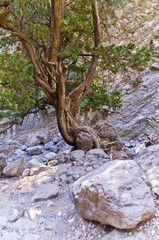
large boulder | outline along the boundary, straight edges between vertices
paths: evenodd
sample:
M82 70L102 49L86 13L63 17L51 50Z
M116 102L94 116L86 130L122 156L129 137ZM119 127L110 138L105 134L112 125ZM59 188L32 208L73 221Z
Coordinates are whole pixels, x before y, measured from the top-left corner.
M32 166L33 165L23 159L20 159L11 163L6 167L4 168L2 173L3 173L5 177L17 177L21 175L26 168L31 168Z
M116 160L107 163L101 167L86 175L75 182L72 186L70 190L71 195L76 207L80 213L85 219L98 221L103 224L108 224L120 229L130 229L135 227L139 223L143 221L152 217L154 213L154 201L149 188L145 183L142 178L142 173L135 161L129 160L128 161L122 160Z
M93 137L89 134L85 132L80 132L77 137L76 142L77 149L84 150L84 151L88 151L93 148Z

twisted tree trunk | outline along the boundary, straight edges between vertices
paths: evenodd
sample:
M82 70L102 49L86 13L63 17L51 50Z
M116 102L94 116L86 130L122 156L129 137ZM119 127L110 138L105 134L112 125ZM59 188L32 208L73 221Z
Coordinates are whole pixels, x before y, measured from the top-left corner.
M64 18L65 0L51 0L52 6L52 13L51 32L52 42L55 47L47 46L44 47L44 54L45 56L44 61L46 68L49 77L46 76L39 62L34 46L26 35L7 21L6 16L10 14L17 18L10 8L9 9L10 2L6 1L0 4L0 8L3 9L0 13L0 26L8 30L13 34L19 37L20 40L27 52L30 58L34 68L34 76L39 85L45 93L51 103L56 109L57 119L59 130L65 141L69 144L76 147L76 141L77 135L82 131L87 132L93 137L94 141L94 147L100 147L100 142L94 130L89 127L85 126L80 126L80 123L77 121L76 116L80 103L84 99L92 81L98 62L98 56L93 56L88 71L82 84L75 89L66 97L65 92L65 77L67 69L63 62L63 60L57 57L56 52L60 52L62 45L62 36L60 27L60 23ZM97 3L97 0L92 3L92 9L94 29L94 46L99 47L101 43L101 37L100 22Z

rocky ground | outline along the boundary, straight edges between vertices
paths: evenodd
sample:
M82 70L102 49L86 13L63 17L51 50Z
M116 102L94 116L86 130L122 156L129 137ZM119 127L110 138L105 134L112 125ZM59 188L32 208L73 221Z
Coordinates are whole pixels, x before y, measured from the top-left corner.
M7 160L10 167L13 163L13 168L6 168L5 176L0 179L0 239L5 240L11 239L16 240L28 240L32 239L36 240L69 239L99 239L111 230L113 228L85 220L79 215L72 202L69 195L69 189L71 184L76 180L82 176L110 160L108 155L102 151L98 150L92 154L87 154L87 158L86 160L84 151L75 151L70 154L65 153L70 150L68 146L64 144L60 137L57 136L51 139L47 143L31 147L17 143L1 144L1 153ZM30 164L35 164L31 166L30 173L26 173L26 169L20 169L23 174L17 177L15 176L19 175L20 162L22 158ZM58 147L60 142L62 146L59 154L52 151L57 151L56 147ZM43 148L43 152L36 152L40 149ZM45 149L47 145L51 147L49 149ZM47 135L45 135L45 140L47 139ZM47 160L48 162L47 166L45 165ZM44 185L44 189L40 188ZM29 151L34 150L34 152ZM11 178L6 178L7 176Z
M159 188L159 175L157 170L159 162L158 153L159 155L159 145L154 145L139 151L136 155L135 151L139 143L135 145L132 141L124 143L126 149L134 152L133 157L148 178L148 182L152 185L152 193L155 200L155 214L153 218L143 223L138 224L136 228L131 230L118 230L113 227L101 224L95 221L84 220L80 215L74 205L70 196L70 188L76 180L102 166L111 161L110 157L103 151L99 149L91 150L87 152L80 150L73 151L69 153L70 149L68 147L58 135L53 137L48 137L46 132L40 132L37 136L25 144L14 142L7 144L1 143L1 155L5 156L10 167L5 167L0 182L0 239L5 240L28 240L32 239L37 240L63 240L67 239L74 240L78 239L85 240L114 240L118 239L133 240L159 240L159 202L158 198ZM31 165L25 166L21 168L22 159Z

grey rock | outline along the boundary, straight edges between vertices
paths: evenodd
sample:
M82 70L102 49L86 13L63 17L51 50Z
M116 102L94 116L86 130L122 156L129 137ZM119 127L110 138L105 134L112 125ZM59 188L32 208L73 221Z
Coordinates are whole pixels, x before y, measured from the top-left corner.
M73 174L73 178L75 181L79 179L80 177L80 175L78 174L74 175Z
M26 145L29 147L36 146L40 144L40 140L38 140L35 133L31 133L33 134L29 134L28 138L27 136Z
M14 229L19 229L27 231L33 231L31 230L36 229L38 228L38 224L36 222L26 218L22 218L18 219L15 223L13 223L12 227L14 227Z
M8 222L12 223L17 221L18 219L22 217L24 213L23 210L18 210L13 212L9 215Z
M35 114L30 114L25 117L22 124L17 124L7 131L7 134L1 134L0 139L0 141L4 141L7 142L13 139L15 139L21 142L26 142L28 147L31 146L37 145L39 144L39 140L36 137L41 130L42 129L47 129L48 132L54 132L55 134L59 131L56 129L58 129L57 125L56 116L55 110L53 108L49 110L48 109L47 114L45 114L40 112ZM1 122L0 120L0 127L2 130L6 129L10 124L11 126L11 120L9 119L5 119L9 122L7 123L3 118ZM32 141L31 136L31 135L34 136L34 141ZM26 136L28 136L27 143L26 140Z
M70 190L71 195L76 207L80 213L85 219L98 221L103 224L108 224L120 229L130 229L134 228L137 224L143 221L152 217L154 213L154 201L152 196L150 190L143 180L141 176L141 171L135 161L129 160L128 161L124 160L116 160L108 163L79 179L73 184Z
M65 173L60 176L60 180L63 182L66 182L67 178L66 174Z
M5 157L0 155L0 171L1 171L7 166L7 162L5 158Z
M129 235L129 232L118 230L116 229L112 231L108 234L100 239L101 240L148 240L146 234L143 232L139 232L137 231L135 232L131 235Z
M19 235L14 231L10 232L7 230L3 230L2 229L1 233L0 237L1 235L1 240L9 240L7 239L14 240L20 240L21 239L20 235Z
M62 163L66 163L70 162L70 154L62 153L61 154L57 154L57 156L55 153L54 157L53 157L50 159L49 158L46 164L49 164L49 162L52 161L54 161L51 163L50 164L51 164L54 162L55 164L56 162L60 164Z
M94 167L90 166L86 168L86 172L90 172L94 169L92 168Z
M33 158L28 162L33 165L38 165L36 164L42 163L40 162L42 161L37 158Z
M154 167L148 170L147 171L147 179L151 185L153 192L159 196L159 166L154 166Z
M155 145L153 145L146 148L145 148L137 153L134 159L139 165L144 172L145 172L154 167L159 165L159 144Z
M55 198L57 197L59 192L59 188L57 184L55 183L48 183L40 185L37 189L36 189L34 194L32 198L32 202L41 201Z
M40 142L46 144L44 143L48 142L49 138L49 132L45 130L42 130L38 133L37 138Z
M159 70L159 63L158 62L154 62L156 63L154 63L149 67L153 70Z
M69 168L67 172L67 176L71 176L78 175L82 176L86 174L85 167L81 166L77 167L73 166Z
M42 172L48 170L48 169L45 165L41 164L38 164L36 165L30 169L30 176L35 175L37 175Z
M44 149L43 146L32 146L34 147L30 147L26 149L27 154L33 156L34 155L38 155L42 153L43 153Z
M15 153L17 156L21 156L24 155L24 151L23 151L19 149L18 148L15 152Z
M47 150L55 144L51 141L50 141L48 142L44 145L44 148Z
M17 177L21 175L26 168L31 168L32 166L33 165L23 159L20 159L16 161L11 163L8 166L4 168L2 173L3 173L5 177Z
M19 147L21 148L20 149L23 151L25 151L27 149L27 145L23 145Z
M159 89L159 80L158 82L159 75L159 71L152 71L148 69L140 75L143 81L138 87L134 89L128 94L123 97L122 106L119 111L107 117L106 120L101 122L102 126L107 125L111 125L118 133L120 137L126 140L138 138L140 136L147 136L151 134L157 134L159 131L159 93L158 95Z
M73 165L70 163L68 164L63 164L56 166L55 167L55 178L58 178L58 176L62 176L60 175L67 173L68 169Z
M109 159L110 161L110 159L109 155L105 153L103 149L92 149L86 153L86 158L87 160L88 156L92 156L92 155L100 159Z
M87 151L93 148L93 139L91 135L85 132L80 132L77 137L76 139L76 143L77 149L78 149L82 150Z
M59 148L55 145L49 148L50 153L51 152L57 153L58 149Z
M47 160L51 160L54 159L55 155L56 157L56 153L51 152L47 154L46 153L45 157Z
M53 141L56 145L61 139L62 141L62 137L57 137L57 136L53 138Z
M70 156L71 160L74 161L82 160L85 156L85 152L82 150L73 150L75 151L71 151Z

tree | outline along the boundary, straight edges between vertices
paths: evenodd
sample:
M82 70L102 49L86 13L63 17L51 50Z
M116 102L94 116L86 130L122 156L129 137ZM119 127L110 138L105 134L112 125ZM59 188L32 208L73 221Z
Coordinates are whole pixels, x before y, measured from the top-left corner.
M101 25L100 20L99 7L102 11L103 1L99 1L99 6L97 0L78 0L74 1L58 0L35 1L23 0L13 1L5 1L0 4L0 26L5 29L10 31L11 34L19 39L26 51L32 63L34 71L34 78L46 95L51 105L55 108L59 130L65 141L69 144L76 147L76 140L78 133L82 131L90 133L94 140L94 147L100 147L100 141L93 129L86 126L81 126L76 117L78 109L82 101L85 97L89 89L99 61L99 66L98 70L109 70L115 73L121 69L121 67L125 69L129 65L137 68L145 65L150 56L146 47L141 50L134 51L135 45L131 43L126 46L122 45L117 46L113 44L104 46L101 41L105 36L101 34ZM84 60L86 61L85 76L81 84L75 88L66 95L66 88L67 76L70 68L78 62ZM15 9L20 9L16 14ZM44 59L41 61L40 55Z

